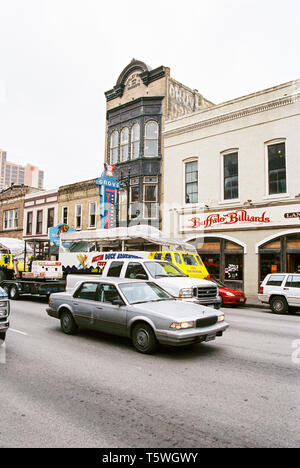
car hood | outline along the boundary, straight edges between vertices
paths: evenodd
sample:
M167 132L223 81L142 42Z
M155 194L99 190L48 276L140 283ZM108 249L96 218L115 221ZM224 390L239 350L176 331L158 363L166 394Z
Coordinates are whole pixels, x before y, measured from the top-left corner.
M139 304L131 305L136 311L140 310L142 314L148 312L152 314L166 316L172 320L181 321L189 321L199 319L199 318L220 315L217 311L211 308L191 303L183 302L179 300L163 300L165 301L148 302Z
M219 287L219 291L220 293L224 293L229 292L235 295L240 295L244 296L245 295L243 291L236 290L228 288L225 288Z
M169 292L177 296L180 289L185 288L205 287L203 288L211 287L217 287L216 284L210 281L206 280L188 277L173 277L169 276L167 277L163 277L155 278L154 281Z

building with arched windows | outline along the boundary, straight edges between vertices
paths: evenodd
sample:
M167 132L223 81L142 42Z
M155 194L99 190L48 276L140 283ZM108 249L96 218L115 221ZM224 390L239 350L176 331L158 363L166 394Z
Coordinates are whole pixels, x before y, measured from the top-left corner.
M164 150L162 136L165 120L189 114L197 110L208 108L212 103L205 99L198 92L185 86L171 78L169 68L162 66L153 70L143 62L133 59L130 63L121 73L114 87L105 93L107 104L107 120L105 154L105 162L111 165L115 165L115 173L121 184L117 202L117 225L122 226L138 224L150 224L156 227L161 227L161 212L160 207L163 196Z
M164 205L163 228L164 232L195 244L210 273L229 285L242 289L248 294L256 294L261 280L270 272L294 272L300 263L300 80L296 80L201 110L185 116L166 121L163 134L164 142Z

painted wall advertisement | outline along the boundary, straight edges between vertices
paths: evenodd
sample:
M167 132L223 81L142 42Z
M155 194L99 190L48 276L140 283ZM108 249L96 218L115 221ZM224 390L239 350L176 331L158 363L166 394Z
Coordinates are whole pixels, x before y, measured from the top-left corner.
M193 231L241 229L258 228L278 226L300 226L300 204L258 208L248 208L233 210L222 211L213 213L205 212L193 214L188 214L184 213L179 215L179 226L180 232L189 232Z
M109 165L105 163L104 166L104 171L101 176L102 177L96 179L95 184L99 185L100 205L100 229L107 229L115 227L116 221L116 216L115 211L117 190L120 188L120 184L117 180L113 172L116 165Z

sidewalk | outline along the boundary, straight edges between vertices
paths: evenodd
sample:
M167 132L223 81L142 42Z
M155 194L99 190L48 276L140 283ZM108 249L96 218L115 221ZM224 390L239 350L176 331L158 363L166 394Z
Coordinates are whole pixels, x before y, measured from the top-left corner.
M250 307L257 308L266 309L270 310L270 306L267 304L262 304L260 300L259 300L257 296L247 296L247 301L244 307Z

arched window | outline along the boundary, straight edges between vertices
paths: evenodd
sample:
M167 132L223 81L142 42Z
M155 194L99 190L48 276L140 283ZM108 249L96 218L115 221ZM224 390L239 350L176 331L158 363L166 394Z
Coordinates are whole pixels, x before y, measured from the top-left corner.
M127 161L129 156L129 131L127 127L126 127L122 129L121 134L121 161Z
M117 131L115 131L111 134L110 145L110 160L111 164L116 164L118 161L118 155L119 149L118 151L119 141L119 135Z
M133 125L131 132L131 158L134 159L138 158L140 153L140 126L137 122L135 125Z
M150 121L146 124L145 129L145 157L154 157L158 156L158 140L159 132L158 134L159 128L158 123L154 121Z

